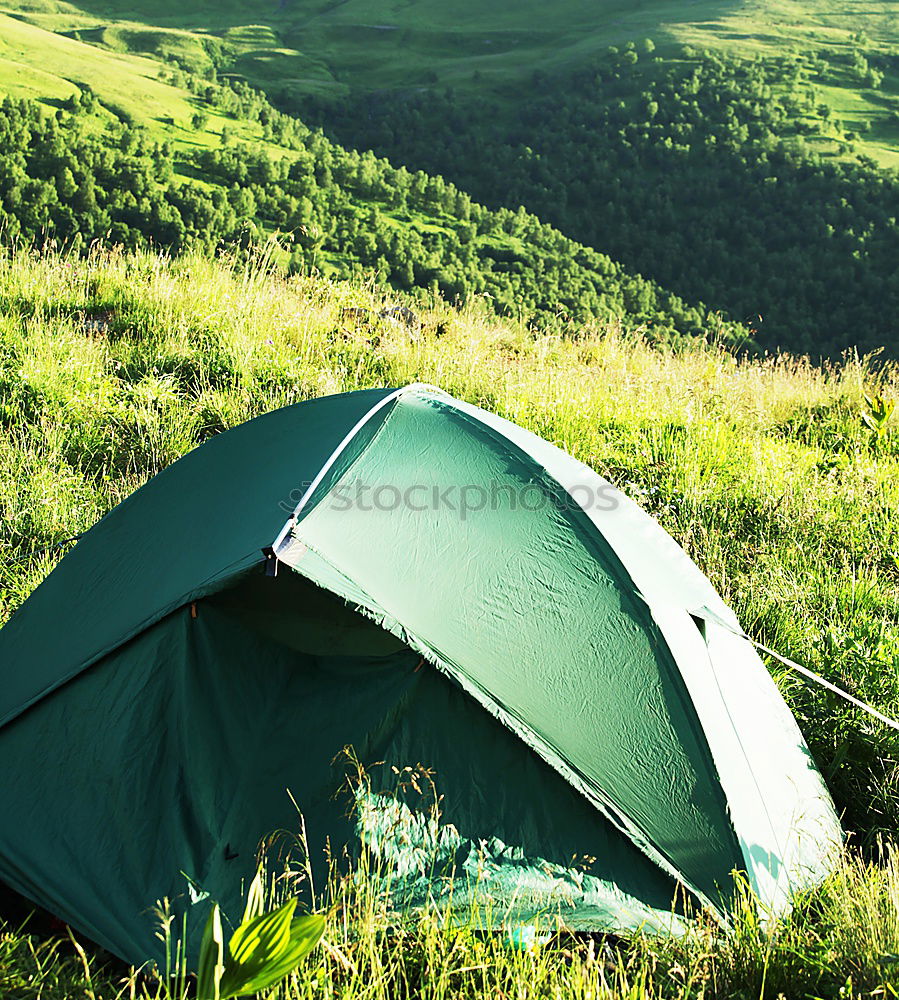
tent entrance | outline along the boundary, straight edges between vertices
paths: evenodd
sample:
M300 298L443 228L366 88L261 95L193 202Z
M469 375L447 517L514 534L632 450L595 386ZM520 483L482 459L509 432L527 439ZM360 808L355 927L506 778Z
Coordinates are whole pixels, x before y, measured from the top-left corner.
M277 576L269 577L256 571L246 576L235 585L209 599L208 603L259 634L302 654L321 657L383 657L409 650L403 642L349 606L339 597L321 588L286 567Z
M305 825L310 860L320 887L324 882L327 843L338 849L355 841L353 802L348 790L345 748L350 747L365 762L384 759L383 750L403 718L418 681L415 671L421 658L400 641L338 599L288 569L271 578L256 570L229 588L199 602L186 618L188 660L182 673L184 707L189 707L192 728L207 735L191 750L185 811L207 801L213 810L190 824L205 827L205 849L192 876L203 887L228 885L239 891L240 877L251 873L260 840L278 830L295 837Z
M234 920L242 910L241 883L252 874L260 841L279 830L295 838L301 827L291 795L303 814L318 889L323 885L326 848L358 847L361 821L371 829L385 819L415 820L430 806L408 791L399 795L390 766L372 769L371 793L354 814L342 749L351 745L362 764L424 765L432 770L440 796L441 835L419 822L420 839L393 857L409 882L408 898L434 898L447 885L427 879L436 848L442 874L452 869L459 879L488 877L477 889L498 901L494 913L561 908L572 927L636 926L668 913L675 884L518 738L416 653L332 596L288 571L268 579L259 571L221 592L167 616L66 685L64 697L47 697L0 731L0 752L33 765L8 771L6 791L23 803L33 800L35 766L42 772L40 807L20 810L14 834L0 838L0 856L16 859L17 844L39 845L40 879L23 876L24 865L6 865L0 876L32 899L72 920L78 915L88 935L105 944L103 929L109 906L109 871L114 871L118 912L129 914L126 945L137 956L155 927L151 908L163 896L189 904L184 872L219 901ZM59 905L76 872L78 912ZM73 785L72 761L89 761L89 772ZM196 931L201 930L207 907L197 906Z
M510 906L525 914L562 906L574 926L600 927L632 897L634 925L652 918L646 904L668 913L675 885L519 739L452 682L394 636L328 592L285 567L275 578L256 572L197 605L197 619L189 619L191 662L185 676L198 686L186 702L204 707L203 729L227 733L228 746L208 755L217 776L199 773L189 803L210 787L229 787L227 806L216 816L216 840L207 854L200 884L235 884L235 870L248 870L260 839L275 830L298 831L300 824L290 796L302 810L314 872L322 885L325 849L376 843L386 862L405 880L404 895L411 903L439 897L448 877L455 877L454 897L465 906L459 882L487 879L476 890L497 900L497 916ZM432 818L433 797L407 788L400 792L391 766L420 765L432 771L440 801L439 818ZM354 800L346 787L348 746L364 766L385 762L372 770L362 798Z

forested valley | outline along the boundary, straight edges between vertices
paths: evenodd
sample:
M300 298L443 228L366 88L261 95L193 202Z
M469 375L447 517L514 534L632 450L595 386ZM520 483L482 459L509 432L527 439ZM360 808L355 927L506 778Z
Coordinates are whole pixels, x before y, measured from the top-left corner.
M527 97L514 101L462 92L388 94L313 104L305 113L342 141L373 149L399 163L427 170L440 169L447 178L493 208L522 205L559 229L690 300L700 300L749 326L761 345L832 356L853 345L867 351L884 345L895 354L894 316L899 308L899 178L864 156L852 156L855 139L816 92L817 79L834 68L811 56L748 60L686 49L678 61L660 63L649 40L612 50L586 68L556 79L537 73ZM859 48L837 69L863 87L877 88L896 60L864 55Z
M338 277L366 274L407 294L437 293L453 303L481 297L495 313L562 328L591 321L616 323L623 318L657 342L707 334L742 343L748 342L747 332L623 268L607 256L576 243L522 208L487 210L439 175L395 168L370 152L343 149L296 119L274 110L262 95L243 84L211 84L194 78L190 83L201 102L262 123L268 145L239 143L223 133L221 147L177 152L135 123L118 118L98 129L98 99L88 88L50 116L36 103L5 98L0 105L0 201L5 239L39 243L51 240L76 249L98 240L133 248L151 246L167 249L241 247L280 234L282 264L294 270L321 270Z

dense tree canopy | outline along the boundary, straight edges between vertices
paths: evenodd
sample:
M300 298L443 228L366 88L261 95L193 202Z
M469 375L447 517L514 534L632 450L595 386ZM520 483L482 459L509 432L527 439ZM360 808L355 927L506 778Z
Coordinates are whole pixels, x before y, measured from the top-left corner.
M550 322L627 319L628 325L644 325L649 335L663 341L713 331L739 335L739 330L711 319L703 308L689 305L601 254L577 244L521 208L487 210L440 176L394 168L370 152L348 151L269 106L264 98L245 87L232 88L210 84L207 100L218 107L231 102L234 113L263 122L270 139L281 144L284 155L273 155L270 145L237 145L223 135L223 146L175 156L165 144L154 143L132 124L121 122L101 133L86 124L94 97L88 92L54 115L34 104L7 99L0 104L0 211L5 239L53 239L85 244L96 238L134 247L151 243L177 251L186 246L216 247L281 231L295 239L291 267L326 266L344 275L365 267L400 290L436 290L453 301L482 295L501 313Z
M824 162L809 150L804 138L811 131L829 135L832 147L850 153L853 139L814 90L821 67L813 60L736 61L707 53L689 53L674 65L658 63L643 46L631 44L573 75L551 80L539 74L528 100L505 101L456 93L373 96L366 100L320 103L306 111L344 141L374 148L400 163L441 172L490 206L525 206L547 222L690 300L704 302L757 329L760 343L832 355L852 345L896 351L894 318L899 308L899 178L863 157L857 162ZM887 66L851 53L841 70L867 86L877 86Z

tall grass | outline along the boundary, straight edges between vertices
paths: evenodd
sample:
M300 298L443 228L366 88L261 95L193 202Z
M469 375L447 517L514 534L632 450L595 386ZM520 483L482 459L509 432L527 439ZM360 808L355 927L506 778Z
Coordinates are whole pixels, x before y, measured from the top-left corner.
M684 934L667 938L636 933L627 939L567 932L563 912L548 910L536 927L540 943L531 948L514 943L515 917L481 907L459 890L464 902L448 910L454 887L436 903L411 909L404 906L408 886L363 835L353 857L332 858L327 883L310 888L301 822L295 838L280 834L261 849L267 864L266 893L268 910L301 893L317 911L327 913L327 929L321 945L268 998L285 1000L480 1000L486 996L522 1000L687 1000L691 998L870 998L899 996L899 859L889 850L875 863L847 852L826 881L797 899L791 913L773 922L764 922L747 886L741 881L727 927L701 913L685 925ZM157 914L168 960L164 968L130 969L99 957L72 934L51 939L0 923L0 996L50 1000L83 996L93 999L188 1000L194 988L185 971L182 925L165 901ZM437 828L441 822L436 784L423 794L420 815ZM408 841L408 828L401 819L383 836Z
M736 904L728 930L700 915L681 937L664 938L637 934L627 939L571 934L556 926L551 914L539 929L549 931L549 940L530 950L512 946L507 931L485 931L479 919L451 921L435 906L401 916L391 904L382 870L363 857L351 870L333 878L319 895L319 904L329 910L328 926L322 943L270 997L291 1000L477 1000L487 997L513 1000L689 1000L693 998L870 998L899 996L899 864L891 854L877 864L848 856L824 884L798 900L792 913L770 926L762 923L747 889ZM71 934L51 939L0 923L0 992L6 998L53 1000L131 998L146 1000L188 1000L192 984L179 978L168 981L155 970L133 970L99 958ZM275 900L293 890L294 871L287 871L276 880ZM177 928L169 928L172 955L177 954Z
M264 256L249 262L95 252L87 258L20 252L0 257L0 624L9 616L60 557L59 543L84 529L153 474L215 433L275 407L330 392L419 381L434 383L536 431L609 477L657 517L705 570L751 634L892 714L899 713L899 434L889 428L875 441L864 421L865 394L893 400L899 393L897 369L852 356L826 368L792 357L736 358L716 346L678 353L654 348L620 327L587 328L550 337L495 319L476 303L459 312L436 300L423 313L420 333L376 316L386 302L374 288L273 274ZM746 928L722 944L704 928L682 942L647 942L595 959L513 956L491 939L458 937L423 920L404 932L403 944L347 929L335 946L364 972L354 981L332 952L320 957L319 996L470 996L479 995L665 996L795 994L791 981L828 995L852 977L851 990L872 988L889 974L896 941L896 864L890 856L881 865L853 859L770 939ZM857 844L871 860L899 825L898 737L826 693L778 671L777 675ZM47 967L48 982L75 982L80 964L7 928L3 939L16 969ZM376 964L392 994L361 986ZM516 962L527 962L528 994L513 974Z

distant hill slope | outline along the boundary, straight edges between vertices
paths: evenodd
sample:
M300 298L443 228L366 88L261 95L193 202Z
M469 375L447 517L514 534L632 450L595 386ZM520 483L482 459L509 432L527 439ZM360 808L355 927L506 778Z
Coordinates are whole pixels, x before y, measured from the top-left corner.
M745 332L616 264L611 258L570 240L522 209L489 211L442 178L395 168L386 161L344 149L268 104L263 95L243 85L218 85L141 57L108 51L0 14L0 96L9 95L0 106L0 228L5 239L74 241L109 240L128 246L238 248L274 233L284 234L277 256L292 268L345 276L364 274L419 299L439 292L453 302L479 298L499 313L558 327L595 321L639 327L652 339L667 341L706 333L745 340Z
M545 78L541 91L511 113L498 98L460 93L363 96L321 105L320 118L334 136L426 170L437 170L493 207L523 205L574 238L599 249L689 300L697 298L757 328L763 346L834 356L847 349L899 351L894 318L899 310L899 176L856 150L856 141L816 94L818 60L799 58L746 61L695 52L661 68L641 46L625 46L563 79ZM841 159L819 154L825 128L847 155Z
M201 102L185 88L161 80L159 60L91 45L37 26L16 15L2 13L0 6L0 93L18 98L39 99L49 106L57 106L88 86L104 104L97 112L108 123L122 114L152 129L155 137L185 148L218 144L222 127L229 126L236 138L249 141L262 140L262 128L257 122L238 122L209 108L204 129L193 128L192 119Z
M899 164L899 29L890 4L761 3L562 2L554 6L505 2L479 7L470 0L409 0L401 5L372 1L191 4L186 12L171 0L22 0L9 1L8 40L0 52L0 82L9 93L58 95L88 74L107 112L144 124L173 147L175 175L203 183L221 139L260 142L274 159L285 157L267 121L213 102L205 93L225 78L261 86L281 110L322 128L345 149L371 149L410 170L439 174L494 210L530 210L526 226L502 222L498 257L486 229L464 250L469 219L444 225L434 204L418 201L407 216L382 202L376 230L402 236L408 251L398 256L384 238L362 238L369 196L363 183L352 195L354 223L331 233L316 261L343 269L356 261L387 275L401 287L436 286L449 296L485 292L504 308L580 317L606 311L608 277L585 278L608 267L543 231L532 248L538 217L629 272L643 276L675 294L671 307L647 306L644 294L611 296L617 306L660 329L697 330L695 302L758 329L762 345L834 356L849 348L897 352L893 319L899 307L894 261L899 255L899 183L890 164ZM266 227L303 223L289 205L264 209L257 191L254 206L237 206ZM240 170L215 177L215 185L241 185ZM411 225L422 241L406 239Z
M176 59L193 71L214 65L243 75L255 85L298 101L306 94L334 95L367 90L453 87L474 91L506 87L513 94L537 72L548 73L577 69L615 45L651 37L661 58L670 59L684 44L748 58L792 53L821 55L830 68L820 86L822 96L851 130L863 132L864 153L887 165L899 165L899 130L892 126L893 100L899 97L899 73L891 68L874 88L845 72L844 59L859 47L869 56L891 56L899 39L899 14L893 1L819 0L694 0L685 4L670 0L557 0L554 4L532 0L451 0L230 0L184 4L171 0L4 0L0 5L51 31L72 33L101 46Z

